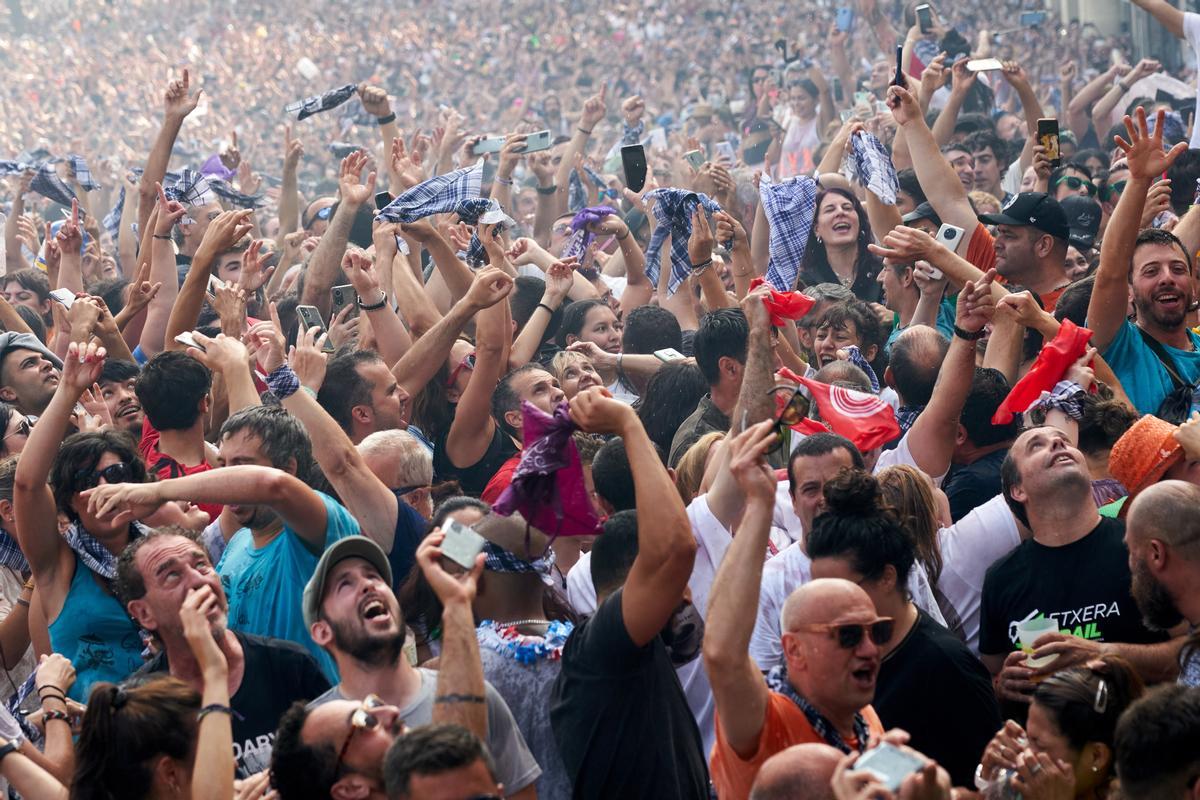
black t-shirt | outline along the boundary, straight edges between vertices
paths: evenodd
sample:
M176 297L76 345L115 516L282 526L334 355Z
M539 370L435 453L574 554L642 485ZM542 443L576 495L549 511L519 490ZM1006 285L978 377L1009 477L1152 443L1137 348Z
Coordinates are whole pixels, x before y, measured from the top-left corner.
M700 734L665 646L659 637L641 648L634 645L625 627L621 607L621 589L602 601L594 615L575 629L563 649L561 671L552 690L550 717L562 760L574 787L575 800L594 798L706 800L709 796L707 766Z
M397 495L397 517L392 548L387 555L393 576L393 588L397 593L416 564L415 559L415 551L423 539L429 523L413 508L401 496Z
M982 591L979 648L982 654L1002 655L1019 648L1017 625L1021 621L1039 614L1056 620L1062 632L1090 640L1123 643L1148 643L1164 641L1167 635L1146 629L1130 592L1131 576L1128 564L1128 552L1123 541L1124 521L1103 518L1089 534L1077 541L1060 547L1047 547L1030 538L994 564L986 573Z
M935 760L949 772L955 785L970 785L982 752L1001 725L1002 721L988 670L961 641L918 608L919 619L901 645L886 657L880 667L873 706L886 730L898 727L910 732L912 747Z
M463 494L478 497L498 470L507 460L518 452L510 437L497 426L485 454L474 464L464 467L457 467L450 460L445 450L448 432L436 437L433 462L434 471L437 481L455 480L459 482Z
M942 487L948 498L952 520L956 522L975 508L993 499L1001 490L1001 466L1007 453L1007 448L983 456L971 464L953 468L944 482Z
M279 720L293 702L313 700L331 688L313 657L305 648L293 642L234 632L242 647L244 656L243 680L229 703L235 712L232 719L233 746L237 778L244 778L269 768L273 742ZM133 676L140 679L170 671L165 652L161 652Z

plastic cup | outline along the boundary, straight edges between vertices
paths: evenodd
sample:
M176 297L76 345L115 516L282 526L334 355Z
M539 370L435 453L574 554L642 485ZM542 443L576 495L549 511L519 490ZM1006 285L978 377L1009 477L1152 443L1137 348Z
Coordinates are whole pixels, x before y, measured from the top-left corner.
M1046 633L1056 633L1060 631L1057 621L1052 618L1039 618L1019 623L1017 627L1017 632L1022 651L1029 655L1033 652L1035 641ZM1055 654L1038 658L1027 657L1026 666L1032 669L1039 669L1052 663L1059 656Z

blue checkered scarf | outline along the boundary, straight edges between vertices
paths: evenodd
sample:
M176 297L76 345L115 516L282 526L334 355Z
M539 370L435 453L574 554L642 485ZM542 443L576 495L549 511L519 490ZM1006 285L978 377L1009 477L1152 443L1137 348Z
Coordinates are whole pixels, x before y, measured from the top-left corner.
M4 529L0 527L0 564L7 566L23 575L28 575L31 569L21 549L13 536Z
M375 216L376 221L410 223L431 215L456 211L460 203L480 197L482 182L483 163L481 159L476 164L433 177L409 189L398 196Z
M210 176L205 179L209 188L217 195L231 204L244 209L256 209L265 203L263 194L248 195L234 189L227 181L214 176Z
M886 149L877 137L867 131L860 131L851 137L847 154L847 158L853 177L862 185L868 188L883 204L894 206L899 188L896 170Z
M581 209L571 221L570 226L573 231L573 236L568 241L562 253L564 259L572 257L582 258L585 254L595 238L595 234L586 229L589 225L599 222L609 215L619 215L618 211L613 207L603 205Z
M103 218L102 225L114 243L118 239L121 220L122 219L126 188L121 185L117 199L114 205L107 215Z
M815 216L817 187L814 180L806 176L798 176L777 184L765 174L760 179L759 192L765 216L769 225L769 261L765 281L781 292L794 290Z
M921 62L925 66L929 65L936 57L940 51L940 47L937 41L924 38L920 38L915 44L913 49L916 56Z
M77 181L82 189L86 192L89 192L101 188L100 184L96 182L83 156L76 154L70 154L68 157L68 162L75 175Z
M851 345L846 348L850 362L861 369L867 376L870 382L873 393L878 394L880 390L880 383L873 368L856 345Z
M328 91L321 95L315 95L286 105L284 111L289 114L296 113L298 122L318 113L328 111L338 107L350 99L357 91L357 84L348 84Z
M64 536L67 543L89 570L110 581L115 580L118 557L110 552L101 542L83 528L77 519L70 524ZM140 522L134 521L131 525L131 540L146 534L150 530Z
M208 179L199 172L186 167L169 186L164 184L164 195L170 200L178 202L185 206L191 206L204 205L211 201L214 194L212 190ZM163 180L168 180L173 176L167 175Z
M645 128L644 120L639 120L636 125L631 126L627 123L623 123L623 131L621 143L624 146L636 145L640 143L644 134Z
M76 198L75 194L65 182L57 175L53 162L44 162L38 167L30 186L32 191L60 205L70 207Z
M681 283L691 274L692 269L688 249L688 241L692 232L692 215L698 203L711 214L723 210L716 202L704 194L676 188L660 188L648 193L644 199L656 201L653 209L656 225L645 253L645 268L647 276L653 284L657 284L661 262L661 250L668 234L671 238L671 274L668 285L668 293L673 294Z
M551 586L553 582L551 576L554 560L554 551L549 546L545 552L536 558L529 560L523 559L494 543L487 540L484 545L485 565L485 570L501 573L534 573L539 575L544 583Z
M587 205L588 193L577 170L572 170L569 177L568 190L568 210L572 212L578 211ZM602 177L589 167L584 165L583 169L590 181L599 189L604 189L607 185Z
M500 224L499 232L515 225L515 221L505 214L497 200L489 198L476 198L461 202L454 210L463 223L476 227L465 255L465 262L472 267L482 266L486 261L484 248L478 234L478 225Z
M5 176L24 173L23 172L32 168L32 165L27 164L17 160L10 160L0 159L0 176Z

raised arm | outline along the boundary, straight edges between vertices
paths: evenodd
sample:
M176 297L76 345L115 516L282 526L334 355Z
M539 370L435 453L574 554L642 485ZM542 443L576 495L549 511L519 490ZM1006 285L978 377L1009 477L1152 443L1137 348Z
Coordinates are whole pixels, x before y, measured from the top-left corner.
M292 139L292 128L290 123L285 126L284 155L278 210L279 229L278 238L282 246L283 237L299 229L300 199L298 188L298 166L303 154L303 146L299 139Z
M197 725L197 740L190 797L194 800L226 800L233 797L235 765L233 757L232 714L225 711L231 703L227 660L217 644L209 617L221 609L213 588L206 586L189 591L180 608L180 617L185 638L200 668L202 683L201 704L203 709L217 709L200 715Z
M599 93L587 99L580 114L576 129L564 152L555 175L555 188L553 212L555 216L565 213L568 209L569 176L575 165L576 154L583 154L586 150L589 139L595 126L603 120L607 109L605 102L608 84L603 84Z
M1185 33L1184 29L1185 13L1165 0L1131 0L1134 5L1148 12L1175 37L1184 39Z
M575 263L575 257L552 264L546 274L543 296L513 344L509 354L508 370L515 369L531 361L537 352L553 314L562 304L571 285Z
M25 207L24 198L29 191L34 174L32 170L26 170L18 180L4 228L6 260L5 267L6 273L14 272L27 267L22 252L22 240L20 236Z
M1037 121L1045 114L1023 68L1015 62L1005 62L1004 66L1003 75L1018 95L1025 117L1027 128L1031 133L1037 131ZM1031 135L1026 138L1026 143L1021 152L1019 163L1019 167L1022 171L1028 167L1032 160L1032 148L1036 141L1036 136Z
M253 211L247 210L224 212L210 223L192 260L166 326L163 350L183 349L183 345L175 341L175 337L195 327L204 303L213 261L221 254L233 248L250 230L248 219ZM243 262L258 258L262 241L255 240L245 252Z
M1126 64L1114 64L1108 70L1097 75L1073 96L1067 106L1065 114L1066 121L1071 131L1079 138L1085 136L1091 124L1091 108L1111 87L1114 78L1128 73L1132 67ZM1104 135L1098 131L1098 135Z
M261 400L249 369L249 357L246 347L239 338L221 333L213 339L196 332L193 337L204 349L188 348L188 353L209 368L214 375L222 378L228 398L228 408L226 417L246 408L261 405Z
M952 66L952 80L950 94L945 105L935 121L932 131L935 143L939 146L950 142L957 119L967 95L977 80L977 74L966 69L966 60L962 59ZM919 158L914 151L912 155L915 163L919 163ZM926 189L927 196L931 196L927 187L922 180L922 187ZM893 89L889 87L889 101Z
M305 483L283 470L252 465L230 466L154 483L103 485L82 493L91 511L101 517L143 519L166 502L184 500L193 502L232 505L266 505L278 513L286 525L296 532L308 546L319 552L325 548L327 512L322 498Z
M1129 181L1112 214L1102 243L1100 262L1088 308L1087 322L1094 335L1092 343L1102 353L1112 342L1125 319L1129 293L1128 284L1135 242L1147 193L1156 177L1162 174L1188 146L1186 142L1179 143L1167 153L1162 150L1162 135L1165 113L1162 109L1158 113L1154 135L1149 134L1144 108L1138 107L1136 127L1131 117L1124 117L1128 141L1117 136L1117 146L1124 152L1130 171Z
M1113 123L1113 116L1119 101L1128 93L1132 86L1143 78L1158 71L1161 67L1160 63L1154 59L1142 58L1132 69L1129 73L1113 84L1105 94L1096 102L1092 112L1092 121L1098 137L1105 136Z
M625 627L633 643L641 648L657 637L682 601L695 560L696 542L682 501L633 408L611 398L605 390L595 386L575 396L570 403L571 417L585 432L618 435L623 439L636 489L638 552L622 590L622 614Z
M78 200L72 200L71 216L60 228L56 236L61 255L60 265L57 283L53 288L65 288L77 294L84 292L81 251L82 243L82 231L80 225Z
M144 230L152 208L159 199L156 195L156 184L160 184L164 179L174 144L184 120L196 108L203 90L191 92L189 71L184 68L181 80L170 82L165 94L163 122L154 142L138 185L138 209L137 220L140 230Z
M146 227L142 228L142 248L139 252L139 258L148 258L150 265L150 282L161 284L162 288L148 304L146 318L140 337L140 346L147 359L163 350L166 328L179 292L178 270L170 232L178 221L185 215L186 210L179 202L166 200L159 184L159 203L152 211L151 217Z
M765 455L776 435L768 420L751 427L725 444L731 451L729 470L746 499L745 513L713 581L709 598L703 646L703 658L712 689L721 734L734 752L743 757L755 754L765 721L769 692L757 666L748 653L758 607L764 560L774 508L777 479L765 460Z
M377 267L365 254L358 252L347 252L343 258L342 268L352 284L359 299L361 313L367 316L375 333L378 351L388 365L396 363L412 347L412 338L391 306L387 293L383 291ZM376 262L390 262L396 257L395 233L399 225L388 224L379 226L374 239L376 246Z
M342 160L339 175L340 202L336 211L310 260L306 273L301 303L316 306L324 319L329 319L331 300L330 291L338 279L341 261L346 249L351 228L361 206L373 198L377 174L371 171L366 177L365 184L360 184L360 175L367 166L368 155L362 150L353 153Z

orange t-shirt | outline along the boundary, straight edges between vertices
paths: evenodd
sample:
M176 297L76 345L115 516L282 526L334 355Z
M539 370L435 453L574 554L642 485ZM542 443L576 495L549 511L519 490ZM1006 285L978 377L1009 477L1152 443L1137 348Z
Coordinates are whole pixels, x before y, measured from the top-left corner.
M994 239L984 224L980 221L971 238L964 259L985 273L995 266L996 258L993 245Z
M725 741L718 714L714 715L716 741L710 759L710 776L721 800L747 800L758 771L767 759L793 745L823 742L802 711L785 695L775 692L770 692L763 726L755 753L749 759L741 759ZM870 732L883 734L883 727L873 708L868 704L861 711ZM851 748L858 748L857 739L846 741Z

